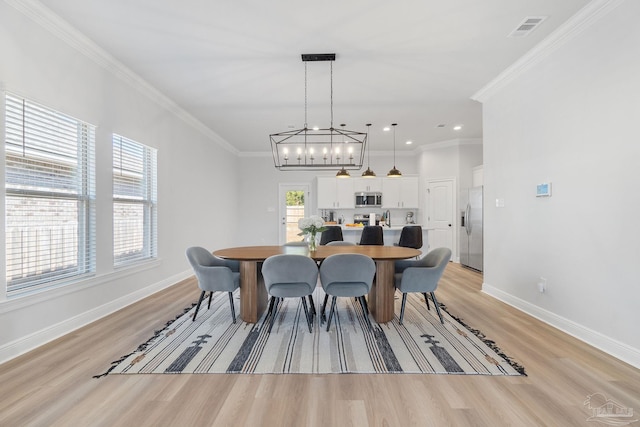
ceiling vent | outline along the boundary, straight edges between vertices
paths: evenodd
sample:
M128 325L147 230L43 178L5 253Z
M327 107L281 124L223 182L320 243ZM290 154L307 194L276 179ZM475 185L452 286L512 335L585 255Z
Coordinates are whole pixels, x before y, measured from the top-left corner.
M542 22L548 18L547 16L531 16L525 18L507 37L524 37L528 35L539 26Z

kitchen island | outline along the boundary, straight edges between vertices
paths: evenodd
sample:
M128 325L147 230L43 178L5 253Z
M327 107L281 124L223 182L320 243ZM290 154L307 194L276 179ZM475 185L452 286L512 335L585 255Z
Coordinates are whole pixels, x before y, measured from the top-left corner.
M398 243L402 229L406 224L395 226L387 227L389 226L382 226L383 231L384 243L385 245L392 246ZM363 227L354 227L343 225L341 225L344 240L350 242L359 243ZM423 226L423 248L427 247L427 230ZM409 224L412 225L420 225L418 224Z

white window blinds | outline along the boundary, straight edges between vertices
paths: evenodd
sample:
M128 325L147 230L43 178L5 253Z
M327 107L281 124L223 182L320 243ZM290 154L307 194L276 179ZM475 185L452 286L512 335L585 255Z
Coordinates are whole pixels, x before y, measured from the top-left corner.
M156 181L157 169L157 150L118 135L113 134L113 229L114 266L123 265L138 261L157 257L157 186Z
M59 112L7 93L5 108L5 183L6 269L7 295L11 296L73 281L84 275L95 272L95 171L94 163L95 127Z

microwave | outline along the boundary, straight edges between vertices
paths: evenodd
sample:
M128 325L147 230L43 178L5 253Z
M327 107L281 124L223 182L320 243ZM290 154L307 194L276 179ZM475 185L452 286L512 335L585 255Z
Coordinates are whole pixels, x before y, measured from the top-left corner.
M382 193L376 192L360 192L355 194L355 207L382 207Z

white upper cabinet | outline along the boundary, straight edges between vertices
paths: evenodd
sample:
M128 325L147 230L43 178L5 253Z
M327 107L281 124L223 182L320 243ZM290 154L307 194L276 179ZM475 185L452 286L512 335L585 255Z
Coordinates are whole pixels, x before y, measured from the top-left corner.
M419 202L418 177L400 177L396 178L382 178L383 208L408 208L415 209L419 208Z
M321 177L317 177L317 209L353 209L355 205L354 187L353 180L349 178Z
M353 178L353 188L355 193L364 192L382 192L382 178Z

